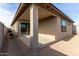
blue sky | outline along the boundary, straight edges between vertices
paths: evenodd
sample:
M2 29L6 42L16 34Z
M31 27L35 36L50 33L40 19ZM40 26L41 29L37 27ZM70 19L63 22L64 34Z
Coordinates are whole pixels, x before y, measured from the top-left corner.
M10 27L10 25L16 12L19 5L19 3L0 3L0 21L3 23L8 27ZM77 24L79 23L79 4L77 3L54 3L55 6L67 15L76 22L74 23Z
M20 4L12 3L0 3L0 22L4 23L7 27L10 27L10 25L12 21L17 9L19 5Z
M75 24L79 24L79 3L55 3L54 5L59 9L65 13L67 15L73 20L75 21Z

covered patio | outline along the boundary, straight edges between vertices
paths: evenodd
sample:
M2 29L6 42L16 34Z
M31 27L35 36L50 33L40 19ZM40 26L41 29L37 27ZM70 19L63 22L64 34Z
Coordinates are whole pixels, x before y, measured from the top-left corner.
M60 40L60 39L66 37L68 35L72 34L72 26L74 21L71 20L73 19L71 19L66 15L58 9L53 5L50 3L44 3L46 4L42 3L38 4L33 3L35 4L29 3L24 3L20 4L15 16L14 17L14 18L11 25L14 30L14 32L15 30L18 36L19 36L18 38L27 46L33 51L33 55L38 55L39 48L42 48L47 46L52 43L57 41ZM67 32L65 32L61 33L61 19L65 19L64 22L65 20L65 24L68 25L68 29L69 28ZM62 37L63 33L65 35ZM71 23L70 25L69 27L69 23ZM66 23L67 21L67 24ZM57 30L58 29L60 30Z
M30 4L32 5L29 4L27 5L31 7L26 8L28 9L23 12L22 12L21 16L19 13L20 17L19 15L17 19L19 20L15 21L18 23L18 32L20 36L19 38L29 47L33 50L33 54L36 55L37 55L37 51L38 51L40 46L40 48L48 45L50 45L48 44L56 40L54 39L56 38L54 33L55 31L54 32L55 29L52 30L51 26L48 24L54 24L52 25L54 29L55 28L57 16L49 11L50 10L45 9L51 7L50 5L46 5L48 6L46 8L42 7L46 4L43 5L43 3L41 7L40 4L36 5L37 4ZM26 4L22 4L24 5L20 4L23 5L19 8L21 8L25 7ZM22 9L19 10L19 9L17 10L22 11L25 9L20 10ZM50 19L50 23L49 21Z

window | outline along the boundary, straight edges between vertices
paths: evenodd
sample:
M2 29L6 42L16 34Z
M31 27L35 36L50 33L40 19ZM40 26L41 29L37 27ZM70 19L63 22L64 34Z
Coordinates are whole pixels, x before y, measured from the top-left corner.
M21 22L21 34L25 34L29 35L30 31L30 23Z
M61 32L66 32L67 31L67 27L66 29L67 26L67 24L66 20L61 20Z

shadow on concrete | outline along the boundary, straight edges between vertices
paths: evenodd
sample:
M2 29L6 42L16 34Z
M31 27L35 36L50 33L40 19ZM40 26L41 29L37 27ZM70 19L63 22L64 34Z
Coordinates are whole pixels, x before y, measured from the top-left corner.
M15 39L9 40L8 51L10 54L10 56L30 56L31 54L31 49L24 44L20 39L16 38Z
M32 56L32 51L20 40L16 38L17 39L14 38L10 40L6 40L5 43L8 45L5 45L4 49L5 47L4 51L6 51L6 49L8 53L9 51L9 56ZM44 47L40 48L39 46L39 56L67 56L67 55L61 52L54 49L49 46L49 45L54 44L60 41L62 41L60 40L52 42L51 42L44 44L42 44L38 42L40 44ZM67 41L68 41L74 37L76 35L72 35L64 39L62 39L62 40ZM44 46L45 45L45 48Z
M1 53L7 53L9 54L5 56L27 56L31 55L31 49L28 47L18 38L16 38L20 36L15 32L13 30L13 36L14 37L10 38L8 33L6 33L6 35L5 40L4 40L2 49ZM1 55L4 56L6 55Z
M6 56L30 56L32 51L31 50L31 49L24 44L20 39L16 38L12 39L10 39L6 40L6 44L8 44L3 48L5 48L4 51L7 51L9 54Z
M39 43L41 42L37 43L42 47L39 48L43 48L48 46L52 44L54 44L58 42L63 40L64 41L68 41L72 39L75 35L74 34L69 36L68 36L62 39L50 42L49 42L45 44Z
M45 48L40 50L39 55L40 56L67 56L67 55L56 50L51 48L52 47L47 47Z
M74 34L72 35L67 37L61 40L65 41L68 41L72 39L75 35Z
M51 42L44 44L38 43L41 44L42 47L38 47L40 48L39 53L40 56L67 56L67 55L61 52L54 49L49 46L49 45L54 44L60 41L65 40L63 41L68 41L72 39L75 35L70 35L72 36L67 37L64 39L53 42Z

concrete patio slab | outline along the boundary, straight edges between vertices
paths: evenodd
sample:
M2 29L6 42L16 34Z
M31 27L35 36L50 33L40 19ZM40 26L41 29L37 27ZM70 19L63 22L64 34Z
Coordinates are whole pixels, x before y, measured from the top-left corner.
M72 56L79 56L79 34L74 36L73 35L66 38L51 45L45 48L44 48L40 51L39 55L43 55L46 56L44 55L54 56L52 55L57 56L67 56L65 55Z

